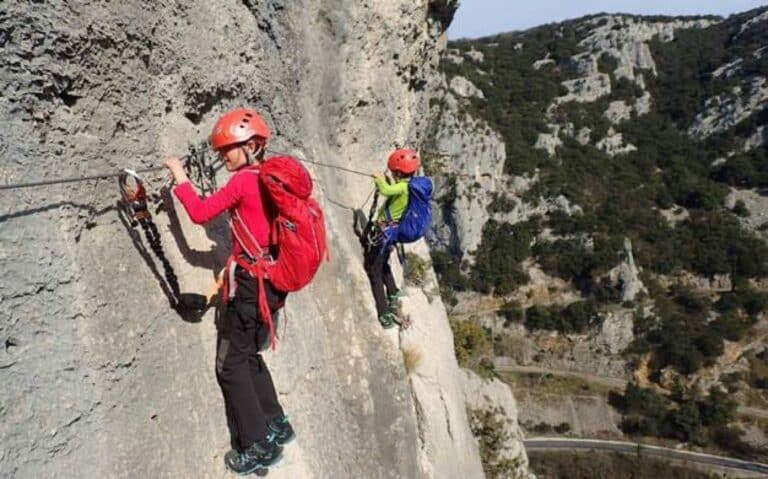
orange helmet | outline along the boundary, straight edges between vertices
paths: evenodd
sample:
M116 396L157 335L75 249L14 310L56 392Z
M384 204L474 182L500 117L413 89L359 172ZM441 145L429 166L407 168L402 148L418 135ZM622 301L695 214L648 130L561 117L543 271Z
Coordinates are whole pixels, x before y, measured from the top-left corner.
M216 123L212 131L210 139L211 145L215 151L233 145L243 143L257 136L264 143L270 138L271 133L266 123L260 115L254 110L246 108L237 108L223 115Z
M409 149L397 149L390 154L387 165L390 170L394 172L399 172L405 174L413 174L420 168L420 159L418 153Z

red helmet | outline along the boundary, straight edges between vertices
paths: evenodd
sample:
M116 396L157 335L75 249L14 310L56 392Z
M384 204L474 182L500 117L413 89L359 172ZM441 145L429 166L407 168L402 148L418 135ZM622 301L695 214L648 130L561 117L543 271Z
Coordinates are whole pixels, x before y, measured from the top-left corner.
M406 174L413 174L420 168L420 159L418 153L409 149L397 149L390 154L387 165L390 170Z
M233 145L243 143L255 137L259 137L264 143L270 138L271 134L268 126L261 116L254 110L246 108L237 108L225 114L218 120L213 129L210 137L211 145L215 151Z

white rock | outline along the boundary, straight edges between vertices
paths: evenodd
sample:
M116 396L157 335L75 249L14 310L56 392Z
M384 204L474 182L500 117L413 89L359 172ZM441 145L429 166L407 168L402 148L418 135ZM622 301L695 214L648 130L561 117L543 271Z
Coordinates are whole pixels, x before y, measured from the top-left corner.
M465 60L460 54L459 50L455 49L451 49L446 52L444 58L454 64L458 65L462 64Z
M464 77L460 76L454 76L450 82L450 88L458 95L463 98L476 97L481 99L485 99L483 92L470 81Z
M688 132L692 136L699 139L707 138L713 134L725 131L731 128L747 118L755 111L768 104L768 83L765 77L753 77L745 79L741 85L733 88L731 92L718 95L709 99L705 103L705 110L697 115Z
M472 49L472 50L465 52L465 56L477 63L482 63L484 60L484 54L480 51Z
M760 125L750 137L746 139L743 147L744 151L748 151L768 144L768 128L764 125Z
M598 142L597 142L596 147L610 156L614 156L631 152L637 150L637 147L631 144L624 144L622 133L617 133L611 128L610 128L607 136Z
M652 99L651 95L647 90L643 95L636 100L634 108L637 115L641 116L649 113L651 109ZM642 78L640 75L638 78Z
M611 93L611 84L609 75L598 73L598 74L562 82L562 84L568 89L569 93L556 99L556 103L562 103L570 101L585 102L592 102Z
M721 66L712 72L712 76L720 78L718 77L730 78L741 70L743 62L743 58L738 58L733 61Z
M618 277L622 290L622 301L634 301L639 293L649 293L640 279L639 272L634 261L631 242L625 237L623 253L622 252L623 259L618 272Z
M511 390L508 386L497 379L485 380L469 370L463 369L463 383L467 409L472 410L495 410L499 408L504 411L506 419L505 430L509 435L509 439L503 445L502 457L513 461L516 465L515 471L511 477L517 479L535 479L534 475L528 471L528 459L525 449L521 447L524 438L518 422L517 404Z
M487 123L475 119L468 115L461 115L458 100L450 92L443 97L444 110L441 117L436 140L437 149L442 152L444 174L456 177L456 199L454 205L455 216L451 218L440 218L440 223L454 223L434 232L437 237L431 238L443 247L462 251L465 259L472 261L472 251L476 250L482 238L482 229L489 216L487 208L493 198L493 193L500 191L506 186L507 177L503 172L506 154L503 138L489 127ZM443 212L435 211L439 216Z
M559 136L560 126L551 124L549 126L551 130L551 133L540 133L533 148L545 150L550 157L555 155L557 147L561 146L562 142Z
M611 101L607 109L602 115L613 124L617 124L623 121L630 119L633 108L625 103L623 100Z
M533 67L535 70L539 70L543 66L551 64L555 64L555 63L554 59L550 58L550 54L549 51L544 59L542 59L538 60L533 63Z
M590 141L591 135L591 129L587 127L582 127L578 133L575 137L576 141L583 145L587 145Z
M744 32L758 23L763 22L768 20L768 11L765 11L742 24L739 32L737 35L737 37L744 33Z
M634 339L633 326L633 310L622 309L621 311L610 312L606 314L603 320L598 338L599 344L611 354L618 354L628 347Z

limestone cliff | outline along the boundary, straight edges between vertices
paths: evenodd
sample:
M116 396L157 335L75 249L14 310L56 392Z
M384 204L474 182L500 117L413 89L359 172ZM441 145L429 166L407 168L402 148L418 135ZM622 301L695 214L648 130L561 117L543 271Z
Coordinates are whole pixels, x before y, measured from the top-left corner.
M388 150L397 145L417 145L427 123L427 88L457 2L450 0L364 2L333 0L151 3L130 1L114 3L55 1L43 5L11 1L0 15L0 152L0 175L5 183L81 175L154 165L205 137L221 111L245 104L261 110L274 130L273 150L363 171L380 171ZM117 187L111 180L3 192L0 222L0 260L4 273L0 286L0 375L4 386L0 394L0 477L223 477L222 456L229 446L222 403L213 373L215 330L212 311L197 322L186 321L169 308L158 281L161 270L116 212ZM441 300L410 287L404 305L416 324L400 338L378 326L348 211L337 205L361 206L372 187L370 180L326 168L311 168L327 219L332 258L311 287L290 297L283 316L278 351L268 357L282 402L292 416L299 440L288 448L286 465L269 474L277 478L483 477L477 448L469 429L459 372ZM166 252L185 292L206 293L227 252L226 224L220 221L204 229L192 225L166 195L166 211L156 213ZM425 358L406 369L399 341ZM148 176L154 189L163 183L162 175Z

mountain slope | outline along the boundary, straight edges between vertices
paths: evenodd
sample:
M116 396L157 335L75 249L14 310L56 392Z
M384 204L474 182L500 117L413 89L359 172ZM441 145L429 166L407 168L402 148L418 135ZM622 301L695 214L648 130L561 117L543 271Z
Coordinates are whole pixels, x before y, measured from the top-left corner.
M765 124L768 119L767 78L768 9L761 8L724 19L715 17L676 18L599 15L476 40L452 42L440 66L445 78L431 102L434 122L427 144L429 167L445 186L436 206L444 223L434 229L431 240L443 291L458 317L476 316L497 350L511 351L524 363L628 378L643 369L640 379L669 389L677 380L686 390L685 398L702 401L712 385L720 387L734 377L739 402L760 395L762 346L749 340L764 333L768 269Z

